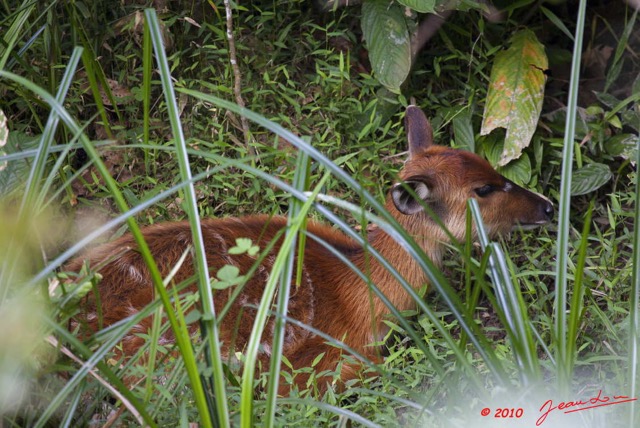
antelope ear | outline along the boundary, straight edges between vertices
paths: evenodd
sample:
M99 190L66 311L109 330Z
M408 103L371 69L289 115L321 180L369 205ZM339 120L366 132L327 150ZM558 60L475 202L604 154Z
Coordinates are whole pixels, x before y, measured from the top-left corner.
M396 183L392 188L391 193L392 200L397 210L406 215L410 215L415 214L423 210L423 204L431 199L431 190L426 181L420 180L408 180L400 183Z
M431 126L423 111L418 107L414 105L411 105L407 107L405 114L405 131L407 135L410 159L425 152L427 148L433 144L433 131Z

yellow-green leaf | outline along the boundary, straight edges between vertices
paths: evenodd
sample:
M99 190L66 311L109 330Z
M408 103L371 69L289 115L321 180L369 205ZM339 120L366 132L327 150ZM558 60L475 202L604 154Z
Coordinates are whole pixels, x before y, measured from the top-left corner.
M491 79L484 111L481 135L486 135L496 128L501 127L507 129L503 152L497 165L503 166L520 156L523 148L528 146L535 131L541 111L546 79L545 71L549 65L543 46L537 39L534 33L529 30L521 30L512 37L510 48L496 55L491 74Z

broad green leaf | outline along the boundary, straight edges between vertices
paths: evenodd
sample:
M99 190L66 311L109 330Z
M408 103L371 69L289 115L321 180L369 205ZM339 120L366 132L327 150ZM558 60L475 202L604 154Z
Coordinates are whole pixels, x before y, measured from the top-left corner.
M411 42L402 7L395 3L391 3L387 0L368 0L363 3L362 10L362 28L373 70L378 81L392 92L399 93L401 85L408 75L411 65Z
M457 2L453 2L450 0L397 0L397 2L417 12L424 13L436 13L437 11L448 10L470 11L474 9L485 10L486 6L479 2L469 1Z
M549 127L554 133L564 133L567 119L567 112L566 108L560 108L545 114L545 125ZM585 108L577 107L577 115L575 123L575 138L579 141L585 138L585 137L590 131L590 124L593 120ZM562 144L563 139L561 138L556 142Z
M637 132L640 132L640 113L634 109L628 109L630 110L625 110L621 112L622 122L628 127L630 127Z
M544 72L549 65L542 45L537 39L534 33L529 30L522 30L514 35L511 40L511 46L507 50L497 54L493 65L481 131L481 135L486 135L496 128L501 127L507 129L503 152L498 165L503 166L520 156L523 148L528 146L535 131L541 111L546 79Z
M608 166L600 163L593 163L587 165L580 169L575 171L572 176L571 189L571 195L574 196L583 195L598 189L609 181L613 176Z
M504 166L496 166L496 170L507 178L519 185L525 186L531 181L532 173L531 159L526 154ZM485 138L478 146L480 155L485 157L492 165L498 165L499 160L503 151L504 141L496 136L492 135Z
M605 149L607 153L613 156L619 156L625 159L630 159L633 161L637 158L638 142L638 137L633 134L619 134L608 140L605 144Z
M435 13L436 0L398 0L398 3L408 7L417 12L424 13Z
M496 166L500 158L500 155L502 152L504 141L495 134L480 139L476 152L481 156L485 158L491 165Z
M6 145L0 147L0 195L6 195L20 186L24 184L28 176L30 164L29 159L22 158L9 161L4 160L3 157L24 151L37 148L39 142L40 136L30 136L24 133L16 131L13 131L7 135Z
M598 100L603 104L610 109L613 109L616 105L620 104L621 100L612 95L605 92L593 91L594 94ZM595 106L591 106L587 108L587 112L591 107L597 107Z
M502 167L498 167L497 171L504 176L519 185L523 186L527 184L531 181L531 162L528 155L524 153L524 155Z
M467 108L458 114L452 119L453 128L456 146L475 153L475 141L472 123L472 117L470 109Z

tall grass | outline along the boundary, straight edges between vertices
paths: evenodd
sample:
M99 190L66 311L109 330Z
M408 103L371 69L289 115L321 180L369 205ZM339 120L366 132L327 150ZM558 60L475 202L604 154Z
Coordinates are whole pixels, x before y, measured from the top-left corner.
M555 327L556 355L555 359L558 378L558 386L565 394L569 392L572 375L572 368L576 357L574 344L577 337L568 337L568 329L573 330L570 326L577 325L581 313L580 308L572 307L570 313L571 320L567 322L567 297L568 293L567 278L568 260L567 262L569 232L571 225L570 212L571 194L571 176L572 172L575 129L577 117L577 100L579 85L579 81L586 2L582 0L580 4L578 14L574 44L573 56L565 133L559 206L555 295ZM576 281L574 293L581 297L582 283Z
M216 317L211 286L197 204L197 200L193 183L189 183L185 190L185 205L192 232L193 247L195 254L194 264L203 315L200 322L202 336L205 343L205 353L208 365L213 369L212 378L213 378L215 407L209 406L203 380L197 370L196 358L191 348L189 334L184 320L180 323L181 331L177 329L178 324L170 317L170 322L178 340L182 356L188 371L202 423L206 427L212 426L215 417L221 426L228 426L229 422L226 392L222 381L224 377L222 360L216 323ZM151 37L159 70L162 77L161 81L176 150L182 181L191 182L192 174L187 151L187 147L180 122L175 94L171 80L170 71L155 11L148 9L145 13L145 24L150 30L144 32ZM171 311L168 296L161 281L156 283L169 315ZM151 53L145 52L143 57L148 58ZM145 42L145 48L149 49L149 44ZM146 77L150 80L151 74L147 73ZM150 87L147 82L144 87Z
M627 358L628 376L629 383L628 388L628 393L630 397L637 397L640 384L640 314L640 202L640 175L636 171L635 192L635 199L636 203L635 210L634 223L635 227L633 237L633 258L631 262L634 267L633 272L630 303L629 327L629 350ZM640 410L636 402L632 402L629 407L629 426L635 426L640 424ZM640 143L639 141L638 154L637 165L640 165Z
M473 403L490 403L492 394L503 387L513 400L505 405L513 406L548 378L554 378L559 397L574 394L574 367L579 357L579 333L584 305L585 286L583 279L588 243L591 210L580 237L574 274L570 275L570 183L580 56L586 1L581 0L576 29L574 60L566 126L556 255L553 335L549 336L537 327L508 256L499 244L488 242L476 202L469 203L484 254L476 263L470 241L454 250L465 260L468 302L464 300L372 194L306 140L256 113L202 91L176 87L162 41L161 29L153 10L146 11L143 45L143 139L139 145L113 146L111 150L143 149L147 165L151 162L150 153L164 151L177 157L180 175L179 183L144 201L131 204L123 194L126 190L113 178L94 143L64 107L68 89L80 63L86 68L94 97L98 99L104 75L84 38L82 47L73 51L55 96L32 81L5 69L18 38L35 10L29 1L16 13L0 48L0 82L10 82L44 103L50 112L35 150L1 156L0 163L29 161L28 179L5 200L20 196L19 217L27 217L55 204L55 199L77 174L67 178L60 156L82 146L121 214L60 255L33 268L28 276L11 285L17 277L7 276L20 261L4 256L0 279L0 309L14 301L9 298L20 287L23 293L49 294L48 280L64 292L62 298L51 295L42 331L54 336L76 360L64 363L69 376L35 415L8 413L15 423L43 426L60 420L65 427L86 419L80 405L87 395L98 401L103 394L116 394L137 423L152 426L161 425L162 404L175 410L182 422L196 420L203 426L278 426L288 409L312 409L334 415L333 423L340 425L346 418L364 426L377 426L375 408L350 410L351 402L330 391L324 398L308 394L286 398L278 397L284 325L297 322L286 317L289 288L296 275L295 254L306 238L305 223L310 214L320 216L366 247L366 232L356 231L350 224L372 222L402 244L425 272L441 306L437 308L406 282L378 253L371 251L416 301L418 309L447 351L438 351L417 324L391 305L373 283L370 293L388 304L399 330L412 341L412 353L423 355L434 376L426 381L427 394L404 383L390 365L376 367L383 377L376 388L365 382L355 393L372 401L383 398L438 425L453 424L443 403L463 384ZM215 312L200 227L195 185L233 168L244 171L288 196L289 227L261 303L244 360L241 382L229 371L222 356L217 330L222 315ZM66 329L66 303L83 291L55 282L54 271L95 236L123 222L135 238L149 268L159 299L137 314L98 333L96 342L84 343ZM290 186L274 173L266 173L255 166L255 158L234 159L190 148L184 136L176 93L209 107L239 114L295 146L298 159L295 177ZM136 216L155 204L160 204L180 192L193 235L200 309L201 343L188 335L185 307L193 302L166 289L167 278L162 278L141 234ZM134 363L123 367L107 363L111 350L134 325L151 313L166 315L169 326L160 326L160 317L150 336L157 339L162 328L170 328L175 335L180 358L163 365L165 385L155 381L156 359L149 363L143 394L128 389L121 379L137 372ZM640 262L639 235L640 210L636 204L633 260L635 267L631 294L628 366L628 395L637 395L640 281L637 270ZM151 89L154 76L151 64L154 55L172 135L171 145L162 146L149 143ZM481 288L494 307L509 344L505 353L472 318ZM267 386L261 396L256 394L256 365L258 348L268 316L277 319ZM359 196L363 206L322 194L328 180L339 181ZM71 137L68 144L56 146L53 139L62 124ZM629 405L628 422L640 423L636 403ZM310 161L321 171L319 181L310 182ZM168 359L153 339L147 352ZM195 175L194 162L203 162L210 168ZM88 380L99 376L109 387L96 386ZM461 411L472 412L478 422L477 410L469 405ZM344 347L338 338L325 338L334 345ZM636 202L640 191L640 178L636 175ZM165 395L153 400L155 387ZM274 310L271 303L277 291L279 299ZM485 272L491 279L492 286L485 285ZM20 235L7 245L13 248ZM0 406L0 412L16 409ZM412 358L408 351L400 358Z

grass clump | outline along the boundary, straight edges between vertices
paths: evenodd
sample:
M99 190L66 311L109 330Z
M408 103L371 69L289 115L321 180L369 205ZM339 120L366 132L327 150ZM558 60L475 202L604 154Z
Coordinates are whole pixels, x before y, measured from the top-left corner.
M5 391L0 406L6 425L24 426L109 424L167 426L197 422L204 426L241 424L346 426L424 425L451 426L489 421L478 416L483 408L524 408L526 421L535 421L545 400L560 402L599 394L637 396L637 221L637 86L627 77L637 72L635 33L635 13L605 13L604 1L587 10L587 24L571 24L570 34L585 33L613 50L609 57L587 42L583 55L600 55L609 68L582 65L599 79L583 80L569 74L573 43L551 17L575 20L568 6L507 7L505 20L490 23L480 12L455 12L419 55L400 95L384 91L371 73L361 39L358 8L341 8L320 17L306 2L253 2L233 9L234 32L243 99L251 113L232 105L235 85L222 5L172 3L154 15L129 2L9 2L1 5L0 84L0 131L9 130L0 147L0 189L5 229L0 234L0 317L14 334L1 336L0 391ZM79 298L93 285L69 288L59 266L92 240L107 240L147 224L187 218L196 231L198 218L257 213L286 214L304 209L291 195L309 189L373 210L401 166L406 143L400 126L403 107L411 96L430 113L438 141L460 145L467 131L478 132L492 58L510 34L523 25L534 30L551 27L554 38L544 40L555 77L549 79L541 124L526 154L532 160L529 185L565 207L556 225L533 234L516 232L500 246L483 242L483 252L469 242L452 246L443 268L461 305L451 307L445 293L420 293L425 308L390 320L382 375L320 396L312 374L308 389L280 399L268 387L268 373L243 381L238 365L217 355L211 310L207 311L208 272L200 272L201 293L180 297L177 310L170 292L137 316L83 341L68 331L68 321ZM140 355L123 365L111 351L129 328L150 312L175 318L168 324L156 323ZM609 426L630 426L639 416L632 402L566 416L568 422L592 427L606 419ZM576 171L593 164L604 165L612 179L586 193L572 195L562 168L571 165ZM339 212L338 227L366 227L366 221L330 205L326 212L305 208L313 219ZM191 338L185 327L201 320L185 311L197 303L206 321L202 337ZM475 149L489 157L500 136L473 137ZM169 327L183 343L180 349L156 340ZM135 364L146 353L157 355L153 364ZM129 378L141 379L130 391L122 381ZM243 131L242 115L251 118L248 135ZM578 100L566 103L570 83ZM595 80L603 84L594 91L584 89ZM307 167L301 152L315 158ZM52 358L44 348L57 351L61 358ZM155 61L165 53L164 68Z

